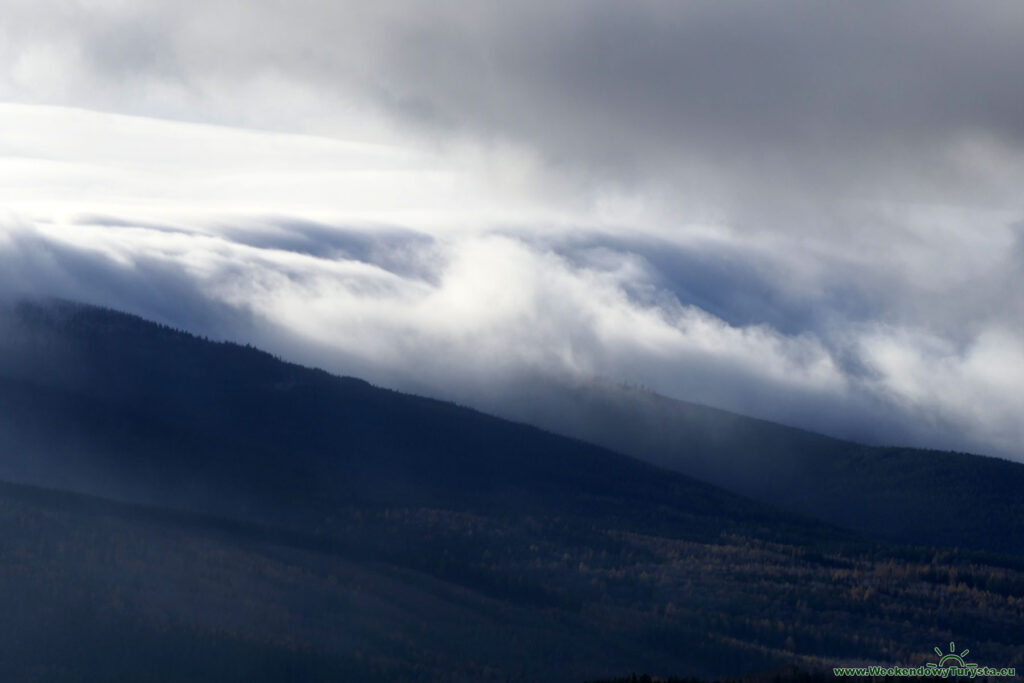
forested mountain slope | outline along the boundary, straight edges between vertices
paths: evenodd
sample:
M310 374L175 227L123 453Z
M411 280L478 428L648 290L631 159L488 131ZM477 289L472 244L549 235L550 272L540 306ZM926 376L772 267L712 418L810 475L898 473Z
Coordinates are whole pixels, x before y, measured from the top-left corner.
M910 448L866 446L689 402L673 400L641 389L604 383L575 386L547 384L530 392L530 400L522 401L508 415L532 424L594 443L714 484L737 493L881 539L1024 554L1024 464L986 456Z
M880 544L601 448L437 401L400 394L280 361L255 349L204 340L123 314L65 303L22 304L4 311L0 361L0 467L3 477L63 491L0 484L0 608L7 617L0 642L0 677L12 680L132 680L580 680L642 671L714 677L764 670L794 662L810 667L835 661L924 662L937 642L963 639L993 664L1019 666L1024 638L1024 567L1012 557Z
M933 646L956 640L987 665L1024 667L1024 567L1016 561L958 553L827 541L766 542L759 527L708 536L684 531L662 536L623 531L615 521L458 511L437 508L353 506L338 509L324 528L308 533L5 484L0 486L0 668L2 680L65 681L270 682L348 680L375 681L578 681L639 672L716 678L775 669L794 662L813 670L838 662L923 663L934 660Z

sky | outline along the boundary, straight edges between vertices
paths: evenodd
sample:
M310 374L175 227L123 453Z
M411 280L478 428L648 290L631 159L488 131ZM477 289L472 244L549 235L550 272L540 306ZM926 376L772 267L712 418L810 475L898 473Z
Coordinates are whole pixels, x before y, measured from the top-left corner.
M257 344L281 356L402 389L493 407L534 379L561 382L613 381L860 441L971 451L1024 459L1024 78L1024 5L1015 0L963 3L929 0L877 3L563 0L506 2L320 1L0 0L0 291L8 296L59 296L122 309L212 337Z

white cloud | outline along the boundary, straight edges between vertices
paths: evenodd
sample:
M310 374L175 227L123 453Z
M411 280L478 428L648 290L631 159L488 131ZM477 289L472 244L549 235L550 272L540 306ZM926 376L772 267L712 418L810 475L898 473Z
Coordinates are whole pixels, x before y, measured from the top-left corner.
M529 373L602 376L645 384L663 393L867 440L975 449L1021 456L1019 379L1024 341L1022 158L1020 5L992 2L965 10L940 1L908 23L895 8L742 2L725 12L716 5L594 2L488 4L335 3L216 0L204 4L7 0L0 33L0 205L0 287L103 302L203 332L236 337L387 383L471 400Z

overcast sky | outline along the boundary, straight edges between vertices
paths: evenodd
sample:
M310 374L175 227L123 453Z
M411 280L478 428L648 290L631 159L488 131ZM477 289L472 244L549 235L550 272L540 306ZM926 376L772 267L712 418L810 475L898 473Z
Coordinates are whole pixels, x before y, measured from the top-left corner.
M393 386L482 404L527 377L641 383L664 394L875 443L896 443L1024 456L1024 2L665 2L598 0L487 2L208 0L199 4L151 0L0 0L0 290L13 295L49 294L114 306L208 335L261 344L282 355Z

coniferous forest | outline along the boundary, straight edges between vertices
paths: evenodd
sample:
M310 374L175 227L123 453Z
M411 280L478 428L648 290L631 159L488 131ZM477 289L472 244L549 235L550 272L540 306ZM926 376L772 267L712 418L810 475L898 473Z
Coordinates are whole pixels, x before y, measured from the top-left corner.
M251 348L213 343L113 312L55 303L14 309L20 333L8 337L1 388L6 479L27 482L0 486L0 599L5 626L0 645L5 680L78 681L81 670L98 671L96 680L584 680L646 672L662 676L732 677L794 665L813 672L841 663L923 664L937 643L969 640L971 651L990 665L1024 667L1024 557L951 547L895 544L772 507L603 449L436 401L407 396L286 364Z

